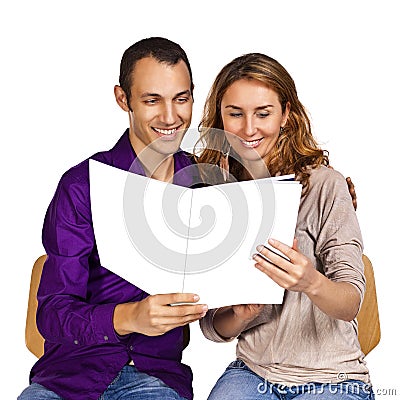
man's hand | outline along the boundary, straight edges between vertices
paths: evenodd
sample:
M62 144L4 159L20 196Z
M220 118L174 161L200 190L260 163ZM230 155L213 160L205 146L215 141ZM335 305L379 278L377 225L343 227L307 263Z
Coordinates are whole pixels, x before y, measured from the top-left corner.
M208 309L207 305L196 304L200 297L194 294L175 293L173 294L161 294L149 296L139 302L118 304L115 309L113 321L115 330L119 335L123 335L135 332L150 336L156 336L161 335L177 327L182 326L200 319L205 315Z
M353 205L355 210L357 210L357 197L354 184L353 183L350 177L347 177L346 180L348 186L349 192L351 196Z
M357 196L355 191L355 187L350 177L347 177L346 180L348 187L349 192L351 196L354 209L357 210ZM334 169L330 164L328 167L329 168Z

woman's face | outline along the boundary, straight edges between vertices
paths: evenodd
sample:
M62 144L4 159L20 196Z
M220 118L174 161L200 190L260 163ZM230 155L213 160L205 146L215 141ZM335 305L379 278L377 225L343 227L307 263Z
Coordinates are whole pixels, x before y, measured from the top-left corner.
M223 97L221 103L222 120L227 139L233 148L243 160L251 161L263 158L269 153L275 144L280 132L280 128L285 125L289 112L289 106L283 112L276 92L261 82L254 80L241 79L235 82L228 88Z

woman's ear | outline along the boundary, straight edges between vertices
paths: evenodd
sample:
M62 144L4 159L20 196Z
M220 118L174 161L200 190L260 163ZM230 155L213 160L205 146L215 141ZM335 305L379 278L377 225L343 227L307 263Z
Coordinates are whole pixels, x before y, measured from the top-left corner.
M115 85L114 88L114 93L117 104L121 107L121 109L127 112L131 111L127 102L127 97L124 91L119 85Z
M285 109L283 112L281 126L282 128L286 125L288 117L290 112L290 108L291 108L290 102L286 102Z

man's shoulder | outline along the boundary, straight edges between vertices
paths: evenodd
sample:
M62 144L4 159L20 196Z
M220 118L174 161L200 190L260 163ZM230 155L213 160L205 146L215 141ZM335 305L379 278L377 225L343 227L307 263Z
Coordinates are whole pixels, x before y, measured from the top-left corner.
M185 150L180 149L177 153L178 157L179 157L187 163L188 165L193 164L197 164L197 159L195 155Z
M89 160L95 160L101 162L105 164L112 165L112 157L115 146L112 149L103 151L96 152L89 157L85 159L78 164L70 168L63 174L61 178L61 182L67 185L70 184L89 184Z
M60 183L67 186L74 184L81 184L83 185L88 183L89 179L89 158L84 160L78 164L72 167L65 172L64 173L61 178Z

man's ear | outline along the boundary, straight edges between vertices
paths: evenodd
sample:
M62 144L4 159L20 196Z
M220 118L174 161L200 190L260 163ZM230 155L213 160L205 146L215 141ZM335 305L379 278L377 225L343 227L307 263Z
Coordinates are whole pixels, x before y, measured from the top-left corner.
M117 104L121 107L123 111L129 112L130 110L129 106L127 102L127 97L124 91L119 85L115 85L114 88L114 93Z

